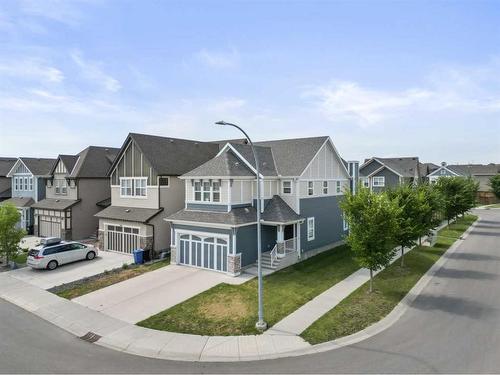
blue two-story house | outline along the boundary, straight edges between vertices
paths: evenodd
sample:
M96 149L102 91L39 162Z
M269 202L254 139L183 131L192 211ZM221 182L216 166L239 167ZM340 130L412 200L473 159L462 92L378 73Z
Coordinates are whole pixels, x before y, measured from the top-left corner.
M7 175L11 180L11 198L0 203L1 204L11 203L17 208L21 215L18 227L26 230L29 234L33 234L34 216L34 211L31 206L35 203L45 198L45 188L47 179L51 177L50 175L52 167L57 159L39 158L30 158L20 157L14 164Z
M260 165L262 201L262 241L263 265L267 268L281 268L342 243L347 230L339 204L350 183L348 164L343 161L329 137L320 137L269 141L255 143ZM171 225L171 263L213 270L237 276L243 268L251 267L257 260L256 194L257 190L255 162L250 144L227 142L214 158L180 177L185 183L185 208L165 218Z

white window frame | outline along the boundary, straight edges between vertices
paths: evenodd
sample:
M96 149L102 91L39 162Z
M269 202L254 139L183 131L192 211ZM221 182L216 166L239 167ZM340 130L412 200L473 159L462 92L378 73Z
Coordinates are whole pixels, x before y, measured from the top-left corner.
M158 179L158 183L159 187L170 187L170 177L168 176L159 176ZM167 182L166 185L160 185L160 178L165 179L166 179Z
M120 198L126 198L147 199L147 177L120 177ZM125 181L130 181L130 185L125 186L123 185ZM137 181L141 181L140 186L137 186ZM130 188L130 195L126 193ZM136 194L139 192L143 192L145 194Z
M20 191L19 186L19 179L16 175L16 177L14 177L14 190L16 191Z
M24 191L28 191L29 183L28 184L29 179L26 175L24 178Z
M329 194L328 193L329 186L328 181L323 181L323 188L322 188L324 196L325 195Z
M343 216L343 230L346 231L350 228L349 227L348 223Z
M282 194L285 195L292 195L293 193L293 187L292 180L283 180L282 183ZM289 192L285 192L287 191L284 189L289 189ZM289 186L285 186L285 184L289 184Z
M372 187L385 187L385 176L373 176L372 179Z
M56 179L54 180L55 194L58 195L67 195L67 184L66 179Z
M221 203L221 191L222 183L218 181L195 181L193 185L193 198L194 202L209 203ZM199 193L199 198L198 200L195 193ZM214 183L218 187L214 189ZM199 189L196 188L198 183Z
M341 194L342 192L342 182L340 181L336 181L336 194Z
M369 178L365 177L361 177L363 178L360 178L362 186L366 188L369 188L370 186Z
M447 171L445 169L441 169L440 174L441 175L446 175Z
M307 220L307 240L310 241L316 240L315 239L315 218L313 217L308 217Z
M29 180L29 190L32 191L33 191L33 177L30 177Z
M314 181L308 181L307 191L307 195L309 196L313 196L314 194Z

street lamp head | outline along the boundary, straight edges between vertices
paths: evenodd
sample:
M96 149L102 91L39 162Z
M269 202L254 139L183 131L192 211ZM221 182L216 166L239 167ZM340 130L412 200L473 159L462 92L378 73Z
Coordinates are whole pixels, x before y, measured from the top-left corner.
M214 123L217 125L226 125L228 124L224 121L218 121Z

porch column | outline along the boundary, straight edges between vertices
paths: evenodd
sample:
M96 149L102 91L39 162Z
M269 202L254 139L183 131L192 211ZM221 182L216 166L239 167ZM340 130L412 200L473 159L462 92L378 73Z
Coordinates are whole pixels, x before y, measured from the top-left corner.
M301 249L301 233L300 222L297 222L297 232L296 239L297 247L297 251L299 259L301 258L301 254L302 250Z
M277 228L277 251L278 255L285 255L284 235L284 230L283 225L278 225Z

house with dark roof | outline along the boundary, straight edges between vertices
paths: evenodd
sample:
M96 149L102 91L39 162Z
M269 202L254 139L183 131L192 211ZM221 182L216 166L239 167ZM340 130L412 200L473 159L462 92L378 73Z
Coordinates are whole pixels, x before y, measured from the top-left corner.
M263 266L272 269L280 268L330 248L342 242L347 230L339 204L346 190L350 185L349 164L345 165L330 138L321 137L279 140L255 143L261 177L262 205L262 238ZM257 258L257 241L256 204L257 196L256 163L250 145L240 142L226 142L214 157L197 167L181 175L179 179L185 182L185 200L183 208L164 219L171 224L171 262L235 275L239 274L243 268L252 268Z
M0 157L0 202L5 200L11 198L12 194L11 182L11 178L6 176L9 172L14 164L17 160L17 158L4 157Z
M102 209L111 196L108 173L110 167L119 151L118 148L90 146L75 155L59 155L52 167L45 185L45 198L35 203L31 206L34 211L34 234L43 237L57 237L67 240L77 240L97 236L98 220L94 215Z
M429 172L426 177L430 183L435 183L440 177L451 177L456 176L467 177L471 177L479 183L478 200L484 204L496 203L496 198L492 192L489 183L491 177L497 174L500 174L500 164L496 164L492 163L488 164L447 164L446 162L442 162L440 166Z
M34 218L34 211L32 207L33 204L45 198L45 184L47 179L50 178L50 172L56 159L38 158L33 158L19 157L15 162L7 174L7 177L11 179L11 198L3 201L0 204L5 204L9 203L14 205L20 213L20 220L18 223L18 227L26 230L29 234L33 234Z
M359 168L360 184L376 192L384 190L388 188L395 187L400 184L417 184L423 182L429 168L432 168L432 163L420 163L418 157L401 157L389 158L373 157L366 160Z
M184 174L213 158L219 150L219 144L132 133L127 137L108 172L111 194L110 205L95 215L99 220L99 245L104 250L130 253L135 249L142 248L156 254L170 249L171 228L163 219L184 207L184 181L178 177Z

